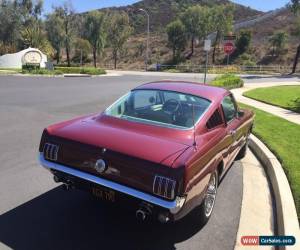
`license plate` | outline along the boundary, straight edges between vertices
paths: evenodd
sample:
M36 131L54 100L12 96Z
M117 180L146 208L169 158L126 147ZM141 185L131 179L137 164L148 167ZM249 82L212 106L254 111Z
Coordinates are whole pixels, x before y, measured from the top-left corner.
M105 189L96 187L92 187L92 194L96 197L106 201L113 202L115 202L115 191Z

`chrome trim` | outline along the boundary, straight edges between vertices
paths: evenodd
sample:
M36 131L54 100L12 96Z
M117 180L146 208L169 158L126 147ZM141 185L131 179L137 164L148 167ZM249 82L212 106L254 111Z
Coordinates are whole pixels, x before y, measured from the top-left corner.
M55 170L77 177L106 187L114 190L134 197L147 202L167 209L173 214L178 213L183 206L186 198L184 197L178 197L173 201L167 201L146 193L137 190L105 179L74 169L68 167L63 165L48 161L44 157L41 152L39 155L39 161L41 165L45 168L49 170Z

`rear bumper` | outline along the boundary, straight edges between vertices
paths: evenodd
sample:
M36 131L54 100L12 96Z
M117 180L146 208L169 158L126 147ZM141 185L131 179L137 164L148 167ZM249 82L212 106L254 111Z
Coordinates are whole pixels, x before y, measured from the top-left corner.
M154 196L126 186L101 178L72 168L59 164L45 160L45 158L41 152L39 155L39 161L42 166L48 170L57 171L64 173L68 175L73 176L92 183L97 184L116 191L135 198L140 200L165 209L169 210L169 212L175 215L180 211L183 206L185 202L185 197L178 197L173 201L167 201Z

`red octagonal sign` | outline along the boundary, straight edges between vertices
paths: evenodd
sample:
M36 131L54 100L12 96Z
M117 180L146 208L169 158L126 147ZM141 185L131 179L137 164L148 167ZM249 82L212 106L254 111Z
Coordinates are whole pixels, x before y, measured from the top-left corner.
M235 47L233 43L231 42L226 42L224 45L224 52L229 55L233 53L235 49Z

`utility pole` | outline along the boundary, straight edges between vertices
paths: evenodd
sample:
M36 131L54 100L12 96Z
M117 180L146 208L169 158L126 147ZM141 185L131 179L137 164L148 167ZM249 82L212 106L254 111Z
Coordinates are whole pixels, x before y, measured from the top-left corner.
M150 16L147 11L143 9L138 9L141 11L145 13L147 17L147 43L146 47L147 45L146 50L146 59L145 61L146 71L148 70L149 54L149 47L150 31Z

